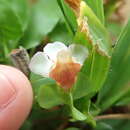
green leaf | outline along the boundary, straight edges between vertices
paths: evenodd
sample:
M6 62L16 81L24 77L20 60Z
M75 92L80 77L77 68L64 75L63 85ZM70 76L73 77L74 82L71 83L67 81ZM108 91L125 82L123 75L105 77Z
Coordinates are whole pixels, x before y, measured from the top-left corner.
M59 41L65 43L67 46L69 42L69 44L72 43L72 38L68 31L64 22L63 20L63 22L59 22L54 29L49 35L49 37L51 40L52 41Z
M34 92L35 99L39 104L42 108L47 108L45 109L52 108L54 106L61 104L63 104L63 102L60 92L58 88L59 86L56 85L55 81L49 78L45 78L41 76L33 74L32 72L30 78L31 82Z
M67 98L66 103L70 108L70 109L72 116L73 119L71 120L76 121L84 121L92 125L93 126L97 125L96 124L95 120L93 118L89 112L89 105L86 105L85 103L84 107L86 108L83 108L87 110L82 112L81 111L74 107L74 101L72 93L68 93L70 94L66 95L66 100Z
M129 120L118 120L110 119L112 120L108 119L110 120L106 120L98 121L97 123L97 127L94 129L92 130L129 130L130 126Z
M29 4L30 3L26 0L5 0L10 2L9 5L11 5L13 10L14 10L14 11L18 18L20 23L22 26L23 32L25 30L28 24L28 22L29 18L28 18L30 13Z
M115 105L117 106L121 106L128 105L130 104L130 89L126 94L117 101ZM130 87L130 86L129 85L129 87Z
M90 86L89 77L84 73L82 73L82 69L78 76L77 81L74 86L73 89L73 95L74 99L78 99L87 95L88 96L92 95L91 96L94 94L90 92L92 92L93 91L89 88L93 88Z
M90 124L94 127L96 126L96 123L92 116L88 113L85 113L85 114L81 112L77 109L74 107L71 108L72 112L72 116L74 120L79 121L83 121Z
M100 20L103 25L104 23L104 11L103 4L103 0L85 0L86 2L89 6L94 12L96 15Z
M110 125L106 123L102 122L98 122L96 128L92 129L95 130L114 130L116 129L112 129L114 128Z
M87 119L87 117L77 109L74 107L73 97L71 93L68 94L68 100L67 98L66 102L69 106L70 107L73 119L76 120L83 121Z
M95 93L99 91L103 84L106 78L108 72L109 64L110 60L107 57L103 56L102 56L95 51L93 55L88 58L84 64L84 65L79 74L78 79L74 87L74 93L73 91L74 97L75 98L80 98L87 95L88 97L92 97L94 94Z
M33 5L31 13L30 20L28 27L24 36L21 40L23 42L20 44L26 48L31 48L35 47L40 44L40 43L48 33L50 33L54 28L58 22L61 17L61 13L56 0L50 0L46 1L44 0L40 0L35 4Z
M83 121L87 119L87 117L74 107L72 107L72 117L76 120Z
M2 44L7 44L10 48L14 48L12 47L16 46L16 41L18 41L23 34L24 31L28 22L28 5L26 0L1 0L0 3L0 13L1 11L0 20L0 40L1 44L4 43Z
M111 54L111 43L108 32L107 31L105 27L104 26L93 12L91 8L89 8L89 7L86 3L82 1L81 4L81 14L80 18L82 22L83 19L88 25L88 27L86 28L90 34L89 35L90 39L92 40L92 44L98 47L98 50L100 54L101 52L103 56L104 55L110 56Z
M77 20L75 15L73 11L69 6L68 4L63 1L65 0L57 0L61 9L63 14L66 21L66 24L70 33L73 35L74 35L77 29Z
M50 83L43 85L39 88L37 98L37 100L39 104L42 108L44 108L48 109L58 105L63 104L63 101L61 97L60 91L58 90L58 86L55 84L48 84Z
M112 42L114 45L118 37L122 30L123 26L124 25L114 22L107 22L106 27L107 25L107 28L111 35L112 40L113 40Z
M41 85L45 85L49 83L50 84L55 84L55 81L49 78L45 78L39 75L37 75L33 73L31 73L30 78L31 83L36 96L37 96L38 89L39 89Z
M89 97L87 96L84 97L74 101L75 107L87 117L86 122L93 126L97 125L96 124L96 123L93 116L94 115L91 108L91 99L87 98ZM96 110L97 112L97 109Z
M81 44L85 46L89 49L89 56L83 66L80 72L76 83L74 87L74 93L73 91L74 98L80 98L84 96L88 96L90 98L97 92L100 90L107 76L108 70L109 70L111 50L109 40L110 42L108 33L105 28L100 22L89 7L84 3L82 3L82 13L81 13L82 15L80 20L83 21L82 20L87 23L88 21L88 26L86 31L87 35L85 35L85 32L80 32L80 30L79 29L75 37L75 39L76 43ZM85 16L88 19L84 19ZM97 40L100 39L102 40ZM90 29L90 33L89 31Z
M103 88L102 89L99 94L99 97L98 104L102 111L106 109L112 105L116 102L121 98L126 95L129 90L130 92L130 36L129 38L130 30L130 20L128 23L121 34L116 44L116 46L114 50L111 62L110 72L109 73L106 81Z

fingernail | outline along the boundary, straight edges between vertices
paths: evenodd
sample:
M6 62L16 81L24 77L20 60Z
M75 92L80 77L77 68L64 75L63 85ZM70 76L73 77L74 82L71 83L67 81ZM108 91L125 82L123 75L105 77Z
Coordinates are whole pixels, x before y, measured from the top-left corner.
M7 77L0 71L0 111L9 105L15 98L16 94L16 90Z

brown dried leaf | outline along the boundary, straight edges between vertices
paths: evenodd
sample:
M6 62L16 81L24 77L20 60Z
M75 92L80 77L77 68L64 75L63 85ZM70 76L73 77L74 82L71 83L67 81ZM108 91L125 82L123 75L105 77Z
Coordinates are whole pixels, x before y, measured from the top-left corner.
M80 4L81 0L65 0L69 5L72 9L74 9L75 12L79 14L80 8Z

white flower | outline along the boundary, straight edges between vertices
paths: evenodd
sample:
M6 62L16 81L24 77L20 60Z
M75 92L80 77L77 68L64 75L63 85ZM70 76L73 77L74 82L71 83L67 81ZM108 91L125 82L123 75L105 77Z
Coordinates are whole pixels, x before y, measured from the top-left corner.
M74 83L75 82L77 73L79 72L82 65L88 55L88 51L85 47L78 44L72 44L68 47L63 44L64 43L59 42L56 42L52 43L48 43L44 48L43 52L38 52L33 56L29 65L30 70L35 73L43 76L44 77L49 77L57 81L57 83L65 89L71 88Z

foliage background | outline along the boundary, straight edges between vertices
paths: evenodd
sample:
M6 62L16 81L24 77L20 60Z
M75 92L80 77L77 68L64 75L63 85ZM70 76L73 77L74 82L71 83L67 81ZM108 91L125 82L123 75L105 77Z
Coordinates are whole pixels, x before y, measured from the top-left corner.
M21 130L47 130L51 129L58 130L81 130L85 129L96 130L129 130L130 125L130 121L126 119L105 119L97 120L97 125L94 127L96 117L102 115L124 113L129 114L130 110L130 66L130 21L128 21L130 4L128 0L84 0L86 3L86 7L82 9L82 16L79 17L82 20L87 17L87 21L90 32L86 38L85 33L80 30L80 27L77 22L77 17L74 12L74 11L65 1L61 0L0 0L0 13L1 11L0 20L0 63L2 64L13 65L9 54L15 49L21 46L28 50L30 58L36 52L42 49L48 42L60 41L68 45L72 43L81 44L88 48L89 48L90 54L78 76L78 79L75 85L72 93L73 97L73 106L71 106L71 111L68 106L66 100L68 100L68 95L63 95L57 90L57 86L53 80L45 78L32 74L30 76L30 80L32 84L34 92L34 104L30 115L21 128ZM89 39L91 36L93 37L91 46ZM87 120L82 120L85 114ZM65 101L62 100L61 95L64 96ZM69 117L73 117L74 121Z

